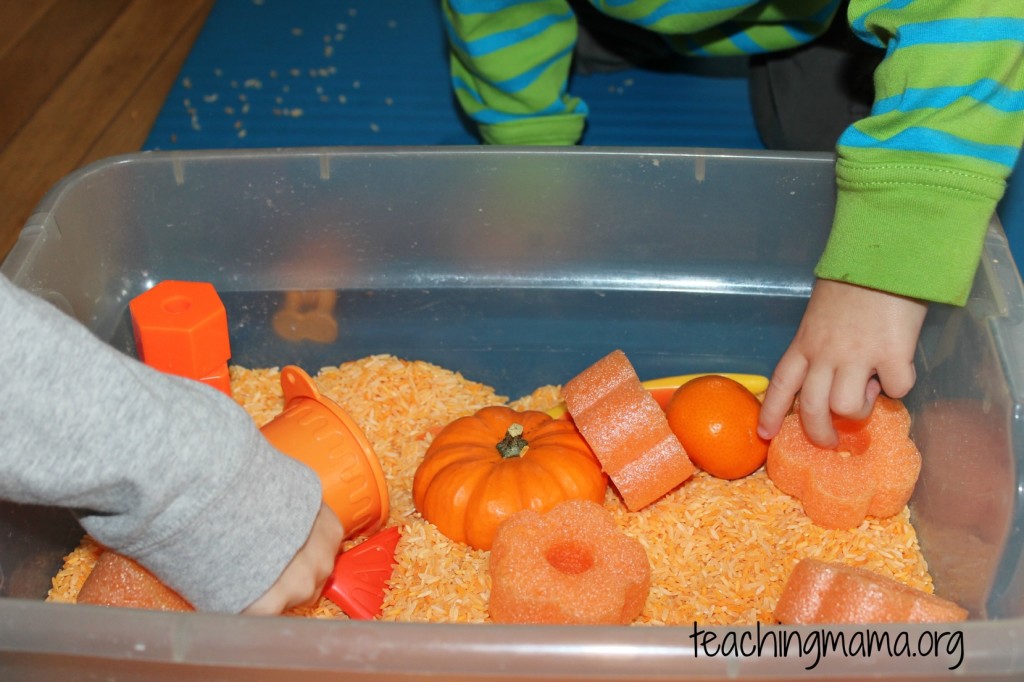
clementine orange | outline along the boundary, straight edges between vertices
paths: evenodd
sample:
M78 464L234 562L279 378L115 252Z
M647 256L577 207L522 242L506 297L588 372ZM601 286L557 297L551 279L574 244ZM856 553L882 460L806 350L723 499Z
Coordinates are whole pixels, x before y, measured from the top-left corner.
M711 475L722 479L737 479L748 475L762 466L767 458L768 442L756 434L761 403L748 389L735 380L719 375L709 375L694 379L680 386L673 395L666 409L669 426L683 446L693 463Z

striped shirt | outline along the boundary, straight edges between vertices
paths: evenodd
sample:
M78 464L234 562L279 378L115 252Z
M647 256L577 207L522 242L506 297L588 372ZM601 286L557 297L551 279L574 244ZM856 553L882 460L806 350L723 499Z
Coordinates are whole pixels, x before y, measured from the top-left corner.
M987 226L1024 143L1024 0L851 0L847 20L857 37L886 51L875 75L876 98L870 115L848 128L837 141L837 206L829 240L815 275L932 301L963 304L971 288ZM588 106L567 90L578 20L566 0L444 0L453 89L461 107L475 122L485 143L575 145L583 133ZM608 15L661 34L676 51L691 56L728 56L783 50L810 42L836 21L841 0L590 0L593 6Z

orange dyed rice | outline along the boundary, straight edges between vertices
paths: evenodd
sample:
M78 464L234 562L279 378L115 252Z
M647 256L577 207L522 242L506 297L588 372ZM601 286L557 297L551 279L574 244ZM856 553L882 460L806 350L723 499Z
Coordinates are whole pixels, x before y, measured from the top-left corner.
M652 567L651 593L637 624L660 625L747 625L772 622L772 613L790 570L804 556L865 567L930 593L934 590L907 508L888 520L868 519L852 530L828 530L816 526L802 513L800 503L777 490L762 469L745 478L729 482L698 472L686 484L640 512L629 512L610 487L605 504L623 531L643 543ZM337 402L360 424L377 452L390 489L391 515L389 525L398 525L403 533L396 551L396 567L383 604L381 620L432 622L488 622L487 601L490 588L487 566L488 553L452 542L416 514L411 493L413 476L436 428L487 405L508 404L518 409L545 409L561 402L559 386L546 386L512 403L489 387L432 364L378 355L320 370L315 379L322 393ZM278 369L231 368L233 396L261 426L283 409ZM64 566L54 578L48 601L72 602L101 550L88 537L66 557ZM314 607L294 611L291 615L324 618L346 618L339 608L325 598Z

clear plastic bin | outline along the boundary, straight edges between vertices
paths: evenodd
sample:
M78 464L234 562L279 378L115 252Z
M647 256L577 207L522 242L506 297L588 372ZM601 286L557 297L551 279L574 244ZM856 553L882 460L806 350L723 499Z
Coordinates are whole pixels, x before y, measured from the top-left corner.
M614 348L624 349L643 377L691 371L770 372L799 322L812 282L811 270L826 240L834 202L833 160L827 155L708 150L612 149L358 148L137 154L101 161L66 178L46 196L2 266L3 274L78 318L102 339L134 354L126 307L130 299L164 278L213 282L228 307L234 362L253 367L296 363L310 370L379 352L435 362L516 398L542 384L563 382ZM855 654L775 647L755 628L710 628L718 643L750 644L728 655L687 627L536 627L338 622L160 613L43 603L50 579L83 533L67 512L0 503L0 679L105 678L157 680L190 676L223 679L428 679L940 679L1024 679L1024 599L1022 485L1022 286L1000 227L993 221L970 301L964 308L932 308L917 353L918 384L907 400L925 465L910 508L939 593L971 609L971 620L954 628L963 638L958 652L942 644L933 655ZM332 296L338 312L336 338L309 339L275 329L273 319L289 299L285 292ZM917 644L936 633L934 625L874 629ZM953 435L942 417L951 404L964 419ZM858 628L831 628L852 637Z

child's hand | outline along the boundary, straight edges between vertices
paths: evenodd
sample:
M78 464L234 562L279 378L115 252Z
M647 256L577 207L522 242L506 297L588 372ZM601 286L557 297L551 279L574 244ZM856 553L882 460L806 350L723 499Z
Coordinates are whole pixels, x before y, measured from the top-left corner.
M306 541L286 567L275 583L260 597L242 612L248 615L269 615L278 614L295 607L312 604L321 594L327 579L331 575L343 536L342 526L336 515L327 505L323 504Z
M765 439L776 434L796 395L800 394L800 413L805 432L812 442L822 447L833 447L838 441L832 422L831 414L857 419L868 417L880 390L894 398L903 398L915 384L914 352L928 306L921 301L837 281L817 280L795 338L776 366L761 409L758 433Z

